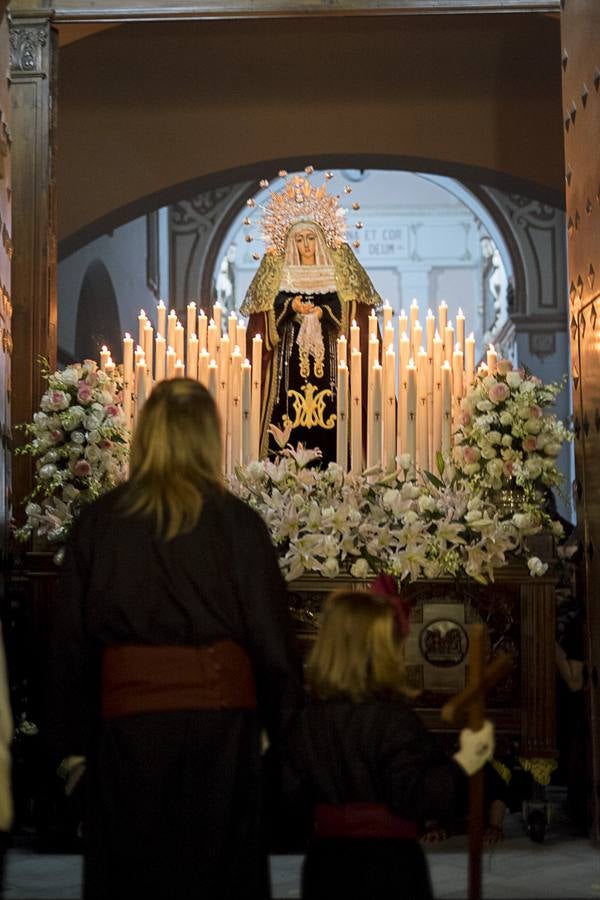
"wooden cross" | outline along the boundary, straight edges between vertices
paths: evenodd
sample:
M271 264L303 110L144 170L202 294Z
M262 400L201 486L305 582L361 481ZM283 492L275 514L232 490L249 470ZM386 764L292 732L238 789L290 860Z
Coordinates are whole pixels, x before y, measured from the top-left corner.
M486 667L485 662L486 651L485 646L486 628L481 624L475 624L470 631L469 674L467 687L445 704L441 711L442 720L453 724L462 713L467 712L468 726L471 730L478 730L483 726L485 715L485 693L506 675L513 665L511 657L504 653L500 654ZM483 829L484 772L481 768L475 775L471 776L469 784L469 900L481 900L481 861Z

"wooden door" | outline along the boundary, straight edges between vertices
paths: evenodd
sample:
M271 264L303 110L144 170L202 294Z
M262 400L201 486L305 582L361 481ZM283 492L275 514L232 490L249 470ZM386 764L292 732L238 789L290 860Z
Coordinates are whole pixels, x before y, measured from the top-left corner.
M562 0L561 24L563 87L563 109L566 181L571 348L574 383L574 419L576 435L576 480L577 510L584 548L587 621L584 677L590 737L591 799L593 810L593 838L600 839L600 468L600 303L600 131L600 3L596 0Z

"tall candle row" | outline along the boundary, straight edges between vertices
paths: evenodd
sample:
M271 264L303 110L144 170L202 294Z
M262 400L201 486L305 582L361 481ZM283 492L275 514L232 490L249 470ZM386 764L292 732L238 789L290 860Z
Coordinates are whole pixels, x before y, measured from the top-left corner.
M153 386L161 380L187 376L204 384L216 400L222 428L224 470L230 473L238 464L245 464L259 457L262 338L257 334L253 339L252 365L245 357L246 343L246 324L232 312L225 321L223 309L218 302L213 306L211 319L194 302L187 304L185 328L173 310L168 313L165 304L160 300L156 310L156 331L143 309L138 317L138 342L135 350L133 337L127 332L123 340L123 407L128 420L133 424ZM112 365L109 351L104 347L101 356L101 368Z

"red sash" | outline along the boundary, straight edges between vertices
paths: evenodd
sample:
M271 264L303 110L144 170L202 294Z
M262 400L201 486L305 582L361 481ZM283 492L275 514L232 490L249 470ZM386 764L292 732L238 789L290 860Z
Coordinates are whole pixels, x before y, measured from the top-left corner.
M373 803L349 803L334 805L321 804L316 806L315 827L315 837L320 838L392 838L415 839L417 835L417 826L415 822L404 820L393 814L386 805Z
M102 671L102 718L109 719L144 712L195 709L256 709L256 689L252 664L245 650L232 640L223 640L210 645L190 646L111 645L104 648Z

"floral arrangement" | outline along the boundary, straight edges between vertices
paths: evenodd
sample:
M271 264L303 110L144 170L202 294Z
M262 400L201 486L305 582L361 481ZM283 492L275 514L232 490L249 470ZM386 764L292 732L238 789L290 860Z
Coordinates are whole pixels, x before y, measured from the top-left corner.
M474 384L461 403L460 425L454 436L453 460L473 489L487 492L514 487L521 489L525 503L539 503L539 489L557 486L563 479L555 461L564 443L573 436L555 415L546 412L545 408L554 403L564 384L543 384L540 379L521 370L514 370L509 360L499 360L496 374L479 373Z
M261 513L279 550L281 566L287 580L292 581L306 573L316 573L332 578L343 572L362 579L382 571L404 580L466 575L484 584L494 579L494 569L507 563L507 554L525 555L531 575L543 575L548 565L527 552L525 537L541 531L546 521L542 513L504 517L483 489L475 490L469 480L450 464L439 460L440 477L429 473L421 484L407 477L410 460L401 457L399 470L387 473L375 470L356 476L345 473L339 465L331 463L324 469L318 466L321 451L287 447L273 460L253 462L230 477L230 489Z
M73 364L61 371L50 372L46 361L42 361L42 373L47 382L47 388L41 400L40 411L35 414L32 422L22 426L31 440L17 449L17 453L30 455L36 459L35 487L25 499L26 524L14 531L17 539L26 540L34 533L53 542L63 541L81 506L97 498L126 477L129 446L129 433L120 401L121 383L118 375L101 371L94 361L86 360L81 364Z

